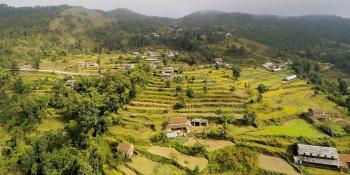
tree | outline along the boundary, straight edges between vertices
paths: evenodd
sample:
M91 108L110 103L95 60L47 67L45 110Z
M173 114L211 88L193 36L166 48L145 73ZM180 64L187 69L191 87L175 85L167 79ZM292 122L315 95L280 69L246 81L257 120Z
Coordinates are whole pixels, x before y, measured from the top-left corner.
M346 107L348 108L348 112L350 115L350 96L349 96L346 101Z
M347 81L341 80L343 79L338 79L339 86L339 90L343 95L347 95L348 93L348 86L346 82Z
M192 88L187 88L186 93L187 97L192 98L196 97L195 96L195 94Z
M98 56L96 62L100 67L101 65L101 58L102 57Z
M171 86L171 81L170 80L166 80L165 83L165 88L170 88Z
M246 124L251 125L255 125L256 119L257 117L255 112L254 111L250 111L248 112L245 114L244 114L243 118Z
M22 94L30 92L30 87L24 84L23 79L20 77L18 77L15 82L14 85L14 92L18 94Z
M41 69L40 68L41 59L39 57L35 57L37 58L34 58L33 63L33 68L39 70L37 69Z
M258 86L258 90L259 94L262 94L266 92L267 91L267 87L263 84L259 84Z
M20 69L17 62L13 61L12 63L11 61L11 74L13 75L17 75Z
M208 87L206 82L203 86L203 93L206 94L207 94L208 90Z
M239 67L235 66L233 67L232 68L232 72L233 76L237 81L240 76L241 70Z
M177 94L178 93L182 91L182 89L181 85L177 85L175 90Z
M174 109L178 110L176 109L180 109L186 107L186 101L184 99L180 99L179 101L175 103L174 108Z

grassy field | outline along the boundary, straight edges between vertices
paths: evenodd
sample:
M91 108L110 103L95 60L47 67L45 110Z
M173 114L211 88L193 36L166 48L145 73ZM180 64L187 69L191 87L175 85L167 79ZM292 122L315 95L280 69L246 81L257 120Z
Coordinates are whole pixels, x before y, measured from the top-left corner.
M224 148L228 146L230 146L235 145L232 142L224 140L220 140L204 139L199 139L191 138L183 145L186 146L191 147L195 145L197 143L199 143L207 146L207 149L209 152L217 150Z
M139 174L146 175L162 175L160 174L176 175L185 174L185 173L174 166L166 164L159 163L155 162L143 157L139 156L134 156L131 163L127 163L128 167L129 167L134 170Z
M291 175L297 175L301 174L299 173L288 163L284 160L280 158L266 155L260 154L258 158L259 160L259 166L263 169L274 172L286 174Z
M186 167L192 170L194 170L198 165L199 170L204 170L208 163L208 160L204 158L195 157L186 155L178 152L178 151L173 148L169 147L165 147L153 146L149 148L148 152L152 154L157 155L170 159L172 159L179 163L181 166Z
M314 126L310 124L306 121L302 119L296 119L285 122L282 126L270 126L262 130L254 132L249 133L249 134L254 135L268 135L289 136L298 137L300 136L317 138L320 137L326 137L328 136L321 131L321 130Z
M127 175L137 175L137 173L132 170L124 165L120 165L118 168L120 172L121 170L122 174Z
M317 107L341 116L342 115L346 115L346 109L339 107L334 103L329 101L326 95L324 94L315 95L314 91L311 86L305 80L296 79L289 82L281 82L285 77L295 74L290 70L278 72L270 72L261 68L244 68L242 75L239 81L235 82L235 85L238 93L248 95L251 99L255 100L258 94L257 90L258 84L265 84L269 90L263 94L262 102L251 104L248 107L255 111L260 119L282 118L292 116L296 116L303 112L306 112L309 107Z

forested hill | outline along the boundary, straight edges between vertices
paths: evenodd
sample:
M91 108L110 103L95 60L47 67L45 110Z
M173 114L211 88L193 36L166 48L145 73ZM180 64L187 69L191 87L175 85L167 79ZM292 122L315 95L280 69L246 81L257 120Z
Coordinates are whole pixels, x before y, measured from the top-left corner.
M301 47L305 47L301 44L316 44L318 42L330 40L350 43L350 19L335 16L319 15L314 15L294 17L283 17L268 15L254 15L239 13L228 13L208 11L209 12L197 12L179 19L186 24L200 26L207 26L220 25L235 29L236 31L253 40L256 40L270 45L281 46L299 45Z
M198 53L207 60L212 60L212 57L233 57L242 54L226 54L231 51L220 49L210 50L210 44L226 43L226 48L228 43L224 42L226 33L231 33L235 41L240 38L265 45L270 51L267 56L288 57L295 55L300 51L306 52L307 58L325 62L331 62L346 70L350 67L349 55L350 33L350 19L334 16L316 16L282 17L267 15L255 15L239 13L226 13L218 11L208 11L196 12L182 18L176 19L146 16L126 9L117 9L110 11L91 10L80 7L61 6L55 7L30 7L16 8L1 4L0 9L0 65L8 65L9 60L13 60L20 57L29 61L39 57L45 59L49 54L41 54L46 50L53 50L58 53L85 52L83 53L135 49L149 46L153 47L162 46ZM159 38L152 37L153 33L160 34ZM201 35L206 35L207 40L203 42ZM320 54L327 51L327 56L320 57ZM256 49L250 48L244 48L251 51Z

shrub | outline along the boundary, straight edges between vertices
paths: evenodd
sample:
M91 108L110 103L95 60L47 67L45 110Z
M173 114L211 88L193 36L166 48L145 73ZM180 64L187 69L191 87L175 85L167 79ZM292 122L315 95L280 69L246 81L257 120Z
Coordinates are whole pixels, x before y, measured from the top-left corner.
M207 146L202 144L198 142L193 146L192 145L191 150L190 154L194 156L206 156L208 152L207 151Z
M186 107L186 103L185 100L182 99L180 100L179 101L175 103L174 108L175 109L180 109Z
M171 83L170 80L166 80L165 83L165 88L170 88L171 87Z
M328 124L323 124L321 127L322 130L332 137L339 137L343 135L342 130L344 129L340 127L340 126Z
M192 98L196 97L195 96L195 94L192 88L188 88L186 92L187 97Z
M248 112L245 114L244 114L243 118L246 124L251 125L256 125L256 119L257 117L255 112L251 111L249 112Z
M348 125L344 127L344 129L349 135L350 133L350 125Z
M258 92L261 94L265 93L267 91L267 87L263 84L259 84L258 87Z

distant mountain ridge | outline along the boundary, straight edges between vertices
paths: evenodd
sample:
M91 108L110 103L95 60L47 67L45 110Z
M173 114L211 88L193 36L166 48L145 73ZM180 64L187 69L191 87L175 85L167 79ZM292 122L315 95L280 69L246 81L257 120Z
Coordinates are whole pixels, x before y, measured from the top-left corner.
M78 52L100 51L104 49L111 51L121 49L135 49L146 46L159 45L192 51L202 47L206 47L206 43L201 41L201 35L206 35L209 43L216 44L224 39L221 34L231 33L236 38L244 38L267 46L271 49L278 50L294 55L299 50L303 51L312 50L318 46L318 50L325 50L329 42L350 44L350 19L331 15L312 15L292 17L284 17L272 15L256 15L244 13L233 13L211 10L195 12L178 19L143 15L124 8L120 8L108 11L86 9L82 7L74 7L65 5L59 6L37 7L23 7L17 8L8 6L0 3L0 39L6 41L6 45L0 49L0 58L2 51L4 56L15 53L19 55L29 47L61 47ZM152 38L153 33L159 34L159 38ZM333 61L328 58L323 61ZM211 55L210 52L204 55Z

